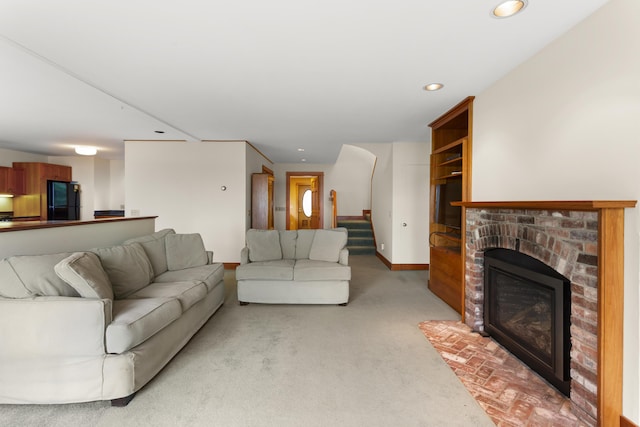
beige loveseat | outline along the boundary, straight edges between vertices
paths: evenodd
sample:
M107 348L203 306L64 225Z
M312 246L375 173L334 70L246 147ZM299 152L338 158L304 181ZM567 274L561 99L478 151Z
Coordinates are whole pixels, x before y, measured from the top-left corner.
M0 262L0 403L25 404L62 403L111 400L113 405L126 405L138 390L158 373L224 302L223 264L211 262L211 253L205 250L200 234L176 234L173 230L167 229L114 246L83 252L9 257Z
M238 300L241 304L252 303L293 304L347 304L349 300L349 283L351 276L351 269L348 264L347 231L344 227L328 230L248 230L246 236L246 245L241 251L241 264L236 270Z

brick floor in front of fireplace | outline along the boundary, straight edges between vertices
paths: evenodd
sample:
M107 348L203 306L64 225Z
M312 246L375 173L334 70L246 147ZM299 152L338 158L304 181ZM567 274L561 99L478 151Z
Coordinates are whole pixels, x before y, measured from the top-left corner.
M571 401L559 392L520 361L491 339L472 332L468 326L458 321L425 321L418 326L469 391L498 427L525 426L554 426L571 427L588 425L579 421L571 411Z

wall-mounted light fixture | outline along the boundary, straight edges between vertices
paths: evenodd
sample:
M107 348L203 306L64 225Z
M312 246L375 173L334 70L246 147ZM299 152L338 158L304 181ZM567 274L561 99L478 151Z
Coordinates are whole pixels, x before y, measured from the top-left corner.
M75 152L80 155L91 156L96 155L97 153L97 149L96 147L86 146L76 146L75 148Z

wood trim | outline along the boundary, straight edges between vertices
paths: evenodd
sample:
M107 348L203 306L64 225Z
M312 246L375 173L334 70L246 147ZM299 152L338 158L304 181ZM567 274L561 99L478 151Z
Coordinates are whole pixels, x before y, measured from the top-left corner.
M620 427L638 427L638 425L634 423L630 420L624 416L621 415L620 418Z
M380 252L376 251L376 255L387 268L392 271L418 271L429 270L429 264L393 264L383 256Z
M235 270L239 265L240 267L240 263L235 262L233 263L223 262L224 269L227 270Z
M19 231L37 229L51 228L75 226L91 224L96 224L109 222L141 220L146 219L154 219L158 216L141 216L139 217L124 217L110 218L76 221L71 220L69 221L35 221L13 222L8 222L0 223L0 233L5 232Z
M603 209L599 212L598 295L598 372L597 408L599 426L613 426L619 423L622 410L623 338L624 276L624 210L620 208Z
M274 174L273 170L264 165L262 165L262 173L265 173L270 175L273 176Z
M453 118L459 115L463 111L467 110L469 105L475 98L475 96L468 96L434 121L428 125L432 128L439 127L448 122Z
M462 206L466 208L474 208L479 209L483 208L494 209L533 209L552 210L556 209L563 210L592 211L610 208L632 208L636 206L637 200L623 200L603 201L599 201L484 201L454 202L451 205L458 206Z

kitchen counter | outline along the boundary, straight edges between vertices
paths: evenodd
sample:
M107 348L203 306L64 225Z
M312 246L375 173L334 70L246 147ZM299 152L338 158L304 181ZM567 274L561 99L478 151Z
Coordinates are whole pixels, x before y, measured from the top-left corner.
M108 222L128 221L132 221L144 219L155 219L156 215L151 217L115 217L83 221L66 220L46 221L4 221L0 222L0 233L16 231L62 227L67 227L91 224L96 224Z

